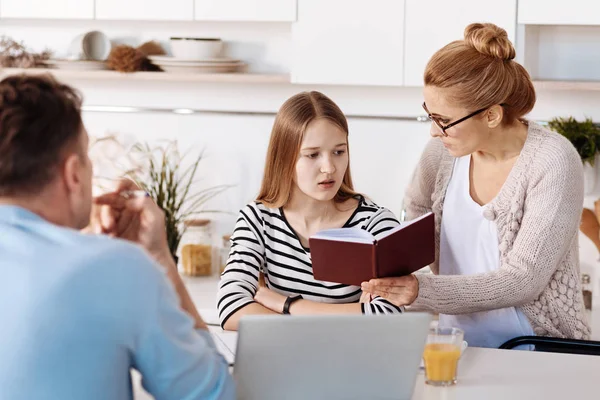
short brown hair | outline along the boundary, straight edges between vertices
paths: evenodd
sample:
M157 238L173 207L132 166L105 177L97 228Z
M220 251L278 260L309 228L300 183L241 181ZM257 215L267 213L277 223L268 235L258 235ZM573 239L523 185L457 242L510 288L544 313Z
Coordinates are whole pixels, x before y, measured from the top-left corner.
M532 110L536 100L535 90L529 74L524 67L513 60L516 54L505 30L491 23L475 23L467 26L464 32L464 40L451 42L435 53L427 64L424 76L425 85L443 88L452 88L451 100L468 109L475 110L502 104L505 114L503 122L510 124L519 119Z
M274 123L267 153L263 179L260 191L257 200L270 207L276 208L284 206L288 203L291 193L296 164L306 129L310 122L317 119L326 119L336 125L348 135L348 126L346 118L340 108L328 97L316 91L298 93L286 101L279 110ZM335 203L340 203L357 194L353 189L349 164L340 187L334 198Z
M0 81L0 196L31 194L37 193L54 178L56 171L69 147L76 145L83 125L80 112L81 106L81 97L75 89L58 82L49 75L33 76L17 75L8 77Z

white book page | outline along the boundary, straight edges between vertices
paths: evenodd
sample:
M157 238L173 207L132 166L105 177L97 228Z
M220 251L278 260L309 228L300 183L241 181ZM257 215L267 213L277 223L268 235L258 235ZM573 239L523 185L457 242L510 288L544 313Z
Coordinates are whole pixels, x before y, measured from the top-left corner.
M429 212L419 217L409 221L402 222L396 227L388 231L387 231L381 235L380 240L384 238L413 224L425 218L431 214L433 212Z
M349 242L364 243L374 243L375 239L372 234L362 229L358 228L337 228L335 229L330 229L321 231L314 234L311 238L328 240Z

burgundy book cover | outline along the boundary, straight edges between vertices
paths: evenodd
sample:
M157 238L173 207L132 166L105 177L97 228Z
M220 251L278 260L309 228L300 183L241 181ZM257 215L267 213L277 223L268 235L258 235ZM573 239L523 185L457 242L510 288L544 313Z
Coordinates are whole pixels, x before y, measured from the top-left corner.
M369 279L407 275L432 263L435 258L435 248L434 215L430 214L421 219L373 243L361 243L315 238L309 238L314 278L319 280L352 285L357 285Z

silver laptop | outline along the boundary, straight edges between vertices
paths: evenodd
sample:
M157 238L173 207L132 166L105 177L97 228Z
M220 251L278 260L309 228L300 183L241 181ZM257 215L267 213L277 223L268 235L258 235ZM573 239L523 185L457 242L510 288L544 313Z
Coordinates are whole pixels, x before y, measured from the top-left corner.
M431 318L430 314L408 313L392 316L337 315L333 316L247 316L240 320L234 371L239 399L249 400L342 399L411 399Z

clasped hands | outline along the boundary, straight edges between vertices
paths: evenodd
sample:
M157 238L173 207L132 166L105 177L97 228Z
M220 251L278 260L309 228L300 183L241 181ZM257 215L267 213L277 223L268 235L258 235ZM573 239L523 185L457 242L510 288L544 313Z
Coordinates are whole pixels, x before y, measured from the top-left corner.
M93 206L90 224L85 230L97 234L104 234L134 242L145 248L155 260L164 265L164 260L171 257L167 242L164 213L150 197L141 197L128 199L122 196L121 192L139 190L138 186L131 180L122 178L114 192L108 193L95 198Z

